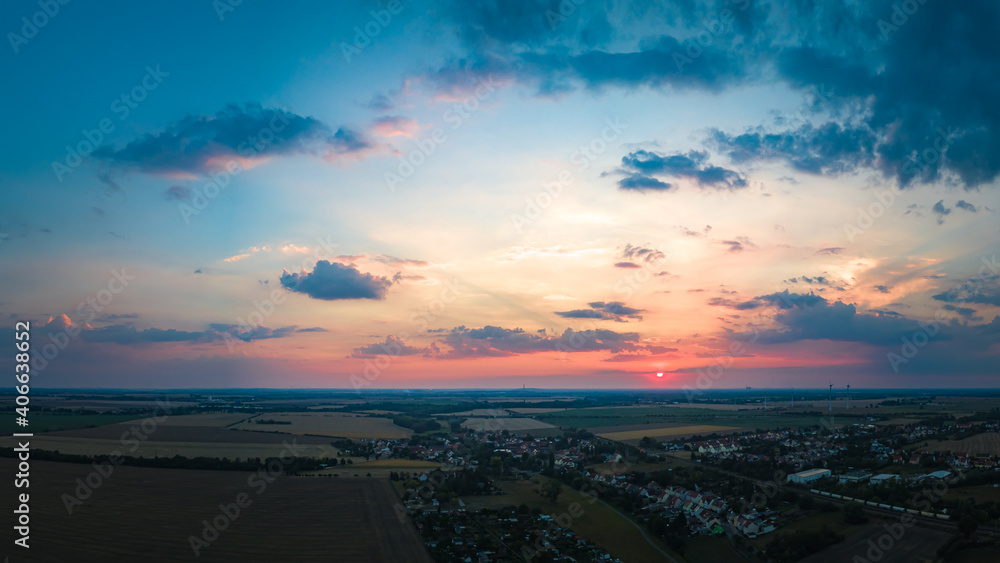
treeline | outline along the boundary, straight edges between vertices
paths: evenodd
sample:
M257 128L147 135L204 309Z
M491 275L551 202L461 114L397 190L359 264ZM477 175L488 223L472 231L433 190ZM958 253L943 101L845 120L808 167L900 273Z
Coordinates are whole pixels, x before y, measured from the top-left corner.
M279 420L271 419L259 419L255 420L255 424L274 425L289 425L293 423L290 421Z
M421 433L439 430L443 427L440 422L432 418L424 419L420 419L406 415L395 415L392 419L393 423L399 426L413 430L416 433Z
M183 456L146 458L142 457L97 455L93 456L74 454L66 454L55 451L32 449L32 459L36 460L83 464L102 464L106 462L116 466L127 466L161 468L244 471L255 471L265 468L274 461L278 461L286 474L295 474L299 472L321 469L323 464L330 465L337 463L336 459L295 457L288 461L283 461L277 457L237 459L202 457L188 458ZM16 454L13 448L0 448L0 457L15 458Z

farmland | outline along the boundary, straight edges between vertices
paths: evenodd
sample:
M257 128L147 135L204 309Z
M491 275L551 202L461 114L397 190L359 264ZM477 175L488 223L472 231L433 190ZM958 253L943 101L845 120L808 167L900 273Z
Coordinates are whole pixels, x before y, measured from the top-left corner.
M219 505L233 503L240 493L248 495L251 503L206 547L201 548L198 561L327 561L334 552L338 561L365 562L392 561L426 563L431 561L410 522L401 521L392 508L399 500L388 481L380 479L326 479L279 477L262 489L259 480L248 484L250 474L241 472L183 470L119 467L81 504L75 506L71 516L60 499L63 493L74 494L75 480L87 466L35 461L32 466L32 486L31 525L31 561L164 561L195 560L188 537L201 536L205 521L220 515ZM14 460L2 459L0 465L6 474L14 474ZM8 546L13 540L13 529L8 526L4 534Z
M207 457L236 459L277 457L285 447L278 441L254 443L240 443L148 440L142 442L131 437L126 441L115 439L101 439L39 435L33 438L31 443L33 448L41 450L57 451L63 454L70 454L94 456L115 454L146 458L183 456L188 458ZM319 443L309 443L297 440L301 457L335 457L337 450L326 441ZM0 447L16 447L15 437L0 437ZM288 441L299 438L285 435L284 439Z
M494 431L499 431L506 430L512 432L518 432L556 428L551 424L530 418L511 418L507 417L495 418L470 418L462 425L476 431L481 431L485 430Z
M137 419L142 417L135 415L113 414L59 414L42 412L33 414L30 419L32 428L37 432L45 432L86 428L113 424ZM16 432L20 431L15 423L14 415L0 418L0 430L5 433Z
M388 438L393 439L406 438L414 434L411 430L397 426L388 418L339 413L287 413L277 412L260 417L281 422L287 422L291 424L266 425L258 424L253 420L236 424L232 428L243 430L273 430L293 434L306 434L346 438Z
M653 438L662 438L701 434L721 433L740 429L735 427L704 425L693 425L691 426L681 426L641 429L598 433L597 435L607 439L620 441L637 440L647 436Z
M926 451L940 451L963 452L973 455L981 453L991 455L1000 455L1000 433L994 432L988 432L979 434L960 440L953 440L943 441L935 443L931 446L922 449Z
M535 415L539 419L563 427L571 427L592 429L598 428L606 432L613 432L612 427L647 424L665 428L674 425L695 425L726 426L751 429L759 428L764 429L783 427L797 427L817 425L822 423L820 416L809 414L784 414L771 411L733 411L678 407L656 406L658 407L611 407L572 409ZM621 431L630 430L624 427Z
M655 546L667 550L661 542L654 540L655 544L650 544L631 521L606 504L568 488L564 489L555 503L544 498L537 492L538 484L530 481L503 481L496 484L506 493L502 496L480 497L469 497L466 501L470 507L491 507L514 506L524 503L554 517L563 514L571 514L570 504L577 504L572 513L577 513L580 507L584 513L578 518L573 518L569 528L626 562L651 562L669 561ZM537 477L538 483L544 482L545 477Z

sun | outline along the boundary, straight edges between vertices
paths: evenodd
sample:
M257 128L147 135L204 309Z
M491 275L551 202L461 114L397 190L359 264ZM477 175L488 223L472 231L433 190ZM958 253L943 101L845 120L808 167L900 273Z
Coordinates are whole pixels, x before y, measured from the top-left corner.
M664 374L663 372L659 372L655 375L659 378L661 378L665 375Z

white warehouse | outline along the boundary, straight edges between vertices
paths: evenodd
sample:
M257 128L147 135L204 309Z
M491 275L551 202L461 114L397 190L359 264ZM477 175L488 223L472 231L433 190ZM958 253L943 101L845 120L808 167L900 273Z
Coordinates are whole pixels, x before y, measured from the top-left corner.
M830 469L811 469L788 475L788 482L795 483L806 483L814 481L824 477L828 477L832 475Z

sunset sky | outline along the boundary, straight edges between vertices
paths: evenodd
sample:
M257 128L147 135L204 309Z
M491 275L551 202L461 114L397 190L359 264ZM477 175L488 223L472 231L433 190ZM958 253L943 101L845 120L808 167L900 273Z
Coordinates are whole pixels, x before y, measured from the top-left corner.
M698 386L715 388L770 387L987 387L1000 375L1000 41L1000 5L993 2L816 2L695 1L285 2L223 1L70 3L47 15L34 0L3 2L2 109L6 129L0 153L0 338L10 343L16 320L31 320L37 387L294 387L375 388L486 387L626 388Z

